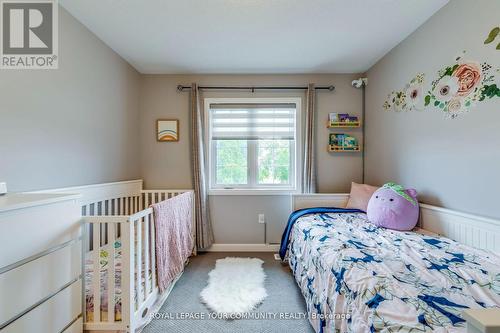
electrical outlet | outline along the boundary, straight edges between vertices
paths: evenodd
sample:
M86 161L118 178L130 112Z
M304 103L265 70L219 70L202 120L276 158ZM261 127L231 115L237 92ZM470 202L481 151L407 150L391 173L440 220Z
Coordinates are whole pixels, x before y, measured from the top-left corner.
M265 215L263 214L258 214L258 223L261 224L265 224Z
M4 182L0 182L0 195L6 194L7 190L7 184Z

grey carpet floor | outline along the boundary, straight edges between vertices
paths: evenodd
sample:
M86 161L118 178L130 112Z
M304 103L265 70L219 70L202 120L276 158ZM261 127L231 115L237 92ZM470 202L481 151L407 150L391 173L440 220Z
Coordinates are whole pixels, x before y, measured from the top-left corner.
M314 331L306 318L292 319L262 319L258 320L252 319L230 320L208 318L210 311L200 302L199 293L206 287L208 279L208 272L214 268L216 259L230 256L237 257L250 257L261 258L264 262L263 267L266 274L265 287L269 296L253 312L258 313L275 313L298 314L297 317L306 312L305 302L288 267L275 260L272 253L203 253L193 258L187 267L168 298L159 312L163 318L155 318L142 332L147 333L208 333L215 332L276 333L280 332L293 333L314 333ZM206 319L179 319L182 313L188 313L200 315L204 315Z

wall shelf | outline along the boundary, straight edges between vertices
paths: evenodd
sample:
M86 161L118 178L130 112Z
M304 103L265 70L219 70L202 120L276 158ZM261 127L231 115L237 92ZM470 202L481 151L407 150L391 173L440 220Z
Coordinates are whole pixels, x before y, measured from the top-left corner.
M327 128L357 128L361 127L361 122L357 121L359 122L328 122L327 124Z
M360 146L350 147L346 147L334 145L328 145L328 151L331 152L359 152L361 151L361 147Z

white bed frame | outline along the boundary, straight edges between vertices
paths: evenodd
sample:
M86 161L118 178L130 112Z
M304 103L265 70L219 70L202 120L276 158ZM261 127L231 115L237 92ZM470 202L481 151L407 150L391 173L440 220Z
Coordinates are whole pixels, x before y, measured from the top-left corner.
M420 204L420 214L418 227L435 234L441 235L467 245L496 252L500 252L500 220L483 217L443 208L426 204ZM349 198L349 194L341 193L343 194L300 194L292 196L292 206L293 210L312 207L345 207Z
M93 321L89 321L86 315L85 290L83 286L83 319L85 331L118 331L132 333L139 331L149 322L152 311L157 311L167 297L180 275L177 278L167 291L160 295L157 283L155 264L155 236L153 211L149 206L153 204L192 190L142 190L142 180L120 182L58 189L43 192L68 193L77 193L81 194L84 254L93 257L93 277L91 282L94 298ZM121 239L122 258L121 287L122 321L115 321L115 302L114 298L115 290L115 270L114 255L109 255L107 276L108 292L105 296L108 302L108 318L101 318L101 282L99 276L96 272L100 272L100 251L95 251L95 244L100 244L101 249L105 247L109 249L118 237ZM192 214L192 236L195 241L194 208ZM151 285L147 273L144 280L141 273L151 271ZM82 259L83 265L83 272L85 272L85 255ZM197 254L195 245L192 254ZM134 299L136 290L138 297ZM141 288L143 281L145 289Z

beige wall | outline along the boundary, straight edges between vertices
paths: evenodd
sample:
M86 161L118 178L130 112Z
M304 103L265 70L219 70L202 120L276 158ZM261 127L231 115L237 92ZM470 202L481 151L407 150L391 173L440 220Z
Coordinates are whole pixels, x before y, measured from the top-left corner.
M325 127L329 112L345 112L361 116L362 108L362 91L351 87L350 82L360 75L350 74L348 75L168 75L147 75L142 77L140 106L141 114L141 172L147 188L192 188L191 172L189 126L189 92L178 93L176 89L177 84L190 85L192 81L204 85L305 85L310 82L320 85L335 85L335 92L318 91L317 100L317 136L318 182L320 192L349 192L351 181L361 181L361 153L332 154L327 152L328 136L329 130ZM285 222L290 210L290 201L288 196L214 196L210 198L216 243L264 243L264 230L262 225L257 223L257 214L262 213L266 214L267 228L267 242L278 242ZM155 137L155 121L159 118L172 118L180 120L180 143L158 143ZM206 91L202 97L270 97L285 96L302 97L305 103L305 94L301 92L259 92L253 94L249 92ZM361 139L361 130L353 130L354 135Z
M127 63L63 9L59 8L59 70L0 70L0 181L7 181L10 191L19 191L140 178L138 156L138 108L140 75Z
M438 70L445 65L453 64L454 60L463 50L467 50L466 58L481 62L486 61L500 68L500 51L495 50L496 43L486 46L482 44L490 30L499 24L500 2L496 0L452 0L408 38L378 62L368 73L369 83L367 89L367 139L366 162L367 182L379 185L391 180L416 188L420 193L420 199L424 202L468 212L500 218L497 190L500 186L499 170L500 166L500 122L499 99L482 102L469 113L454 120L445 119L442 113L429 108L421 112L385 112L382 108L385 99L391 91L402 87L420 71L426 74L428 89Z

